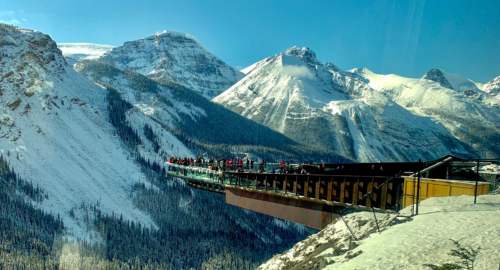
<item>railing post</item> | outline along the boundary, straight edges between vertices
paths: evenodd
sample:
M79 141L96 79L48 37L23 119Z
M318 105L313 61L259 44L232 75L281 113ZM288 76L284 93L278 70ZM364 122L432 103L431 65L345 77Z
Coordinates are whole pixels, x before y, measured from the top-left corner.
M264 176L264 183L266 192L268 188L267 183L267 175Z
M333 196L332 192L333 194L333 177L328 179L327 196L327 201L332 201Z
M293 184L293 193L295 193L295 195L298 195L297 187L298 183L298 177L296 174L295 177Z
M320 185L321 179L319 176L316 180L315 187L315 199L320 199Z
M419 209L420 192L421 176L422 162L419 158L418 172L417 187L416 202L415 215L418 215Z
M275 174L273 178L273 191L276 192L277 179L277 175Z
M283 182L283 190L286 195L287 193L287 186L288 178L286 174Z
M353 205L357 205L358 204L359 192L359 184L360 180L358 176L357 178L353 185L352 203Z
M366 206L371 207L372 207L373 197L373 184L374 178L372 178L371 181L368 182L367 189L367 197L365 201Z
M345 199L345 177L344 177L340 185L340 198L339 198L341 203L344 203Z
M479 159L477 160L476 175L475 187L474 194L474 204L478 203L477 202L478 185L479 179L480 178L479 175L479 168L480 164Z
M389 185L388 180L386 177L385 180L383 184L381 197L380 208L385 210L387 201L388 183Z
M308 175L304 182L303 188L304 192L304 197L307 198L308 198L308 189L309 179L309 175Z
M404 191L405 193L404 186L404 179L402 179L403 183L401 184L397 184L395 185L396 189L395 193L394 204L396 208L397 211L401 210L402 201L404 198ZM392 200L391 200L393 192L394 192L393 189L394 185L391 183L390 182L388 187L390 188L391 192L392 193L388 194L388 202L392 203Z

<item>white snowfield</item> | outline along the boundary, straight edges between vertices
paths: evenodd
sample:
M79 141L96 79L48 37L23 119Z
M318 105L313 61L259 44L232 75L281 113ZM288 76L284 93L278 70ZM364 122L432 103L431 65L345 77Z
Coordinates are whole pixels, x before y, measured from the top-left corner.
M334 222L320 232L297 244L285 254L278 255L259 267L259 269L331 269L340 270L368 269L372 270L381 269L430 269L424 264L431 264L438 265L446 263L459 263L458 259L449 254L455 247L451 239L455 240L467 247L480 248L480 252L474 264L474 270L489 270L498 269L500 265L500 195L484 195L478 197L478 203L473 205L473 196L438 197L425 200L420 204L419 215L408 219L399 217L391 223L392 217L389 213L385 216L379 213L377 217L383 230L379 234L376 230L372 212L365 212L349 214L344 217L345 222L341 220ZM348 224L354 235L364 239L357 241L353 239L349 247L352 236L345 224ZM410 216L411 206L400 211L402 216Z
M367 73L342 71L334 65L321 63L309 48L292 47L284 52L260 61L245 69L246 76L212 100L246 117L270 127L306 145L316 144L354 160L363 161L433 159L448 154L465 155L473 151L473 148L486 149L492 144L491 138L470 141L469 137L475 138L476 130L460 122L465 118L475 119L473 123L486 129L492 138L499 128L494 124L500 122L498 115L492 113L499 109L488 106L477 100L465 100L464 95L450 89L446 90L434 81L412 80L393 75L378 78ZM392 87L402 88L399 92L381 91ZM453 112L460 112L460 118L456 119L449 115ZM415 82L410 85L402 80ZM426 113L421 112L428 107Z
M106 53L110 51L113 47L112 45L96 44L92 43L57 43L58 47L62 52L63 56L67 59L71 59L72 61L87 60L97 59Z
M91 240L94 234L78 215L71 217L70 210L79 213L82 204L97 205L104 213L122 215L126 219L139 222L149 227L157 227L150 217L136 208L131 200L131 187L134 183L145 182L146 178L120 142L107 118L105 91L77 73L65 63L64 59L54 42L48 36L38 32L0 25L0 36L3 41L0 48L5 57L0 68L2 91L0 98L0 154L8 160L12 168L24 179L43 189L49 197L38 206L51 213L61 216L70 236L77 238Z

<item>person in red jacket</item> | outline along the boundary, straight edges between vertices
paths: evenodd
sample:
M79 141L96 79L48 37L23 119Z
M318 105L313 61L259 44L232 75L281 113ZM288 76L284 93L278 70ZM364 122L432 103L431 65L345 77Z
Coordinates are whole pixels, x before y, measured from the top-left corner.
M279 164L280 172L280 173L284 173L285 171L285 165L286 167L285 162L284 160L280 160Z

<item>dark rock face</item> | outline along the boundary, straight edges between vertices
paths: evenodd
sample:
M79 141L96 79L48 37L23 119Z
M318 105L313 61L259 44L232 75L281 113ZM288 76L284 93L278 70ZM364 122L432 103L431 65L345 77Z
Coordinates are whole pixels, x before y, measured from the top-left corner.
M453 87L449 81L446 78L441 70L433 68L434 69L429 70L423 77L423 79L425 79L433 81L438 83L442 86L451 89L453 89Z
M287 55L295 56L301 59L306 63L311 64L319 64L319 62L314 51L307 47L299 47L295 46L286 50L285 53Z

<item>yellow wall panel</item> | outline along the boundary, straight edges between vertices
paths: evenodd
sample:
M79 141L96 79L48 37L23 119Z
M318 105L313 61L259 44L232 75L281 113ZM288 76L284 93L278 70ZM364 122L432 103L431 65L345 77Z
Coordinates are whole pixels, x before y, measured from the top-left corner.
M453 187L452 185L451 194L449 194L453 196L462 195L474 195L474 188L462 187ZM479 192L479 189L478 190Z
M420 201L430 197L454 196L463 195L474 195L475 182L471 181L461 181L442 179L433 179L421 178L420 187L421 187L420 194ZM403 207L413 204L413 197L416 196L416 186L417 180L412 177L406 177L404 180L404 184ZM489 183L480 182L478 185L478 195L487 194L489 191Z

